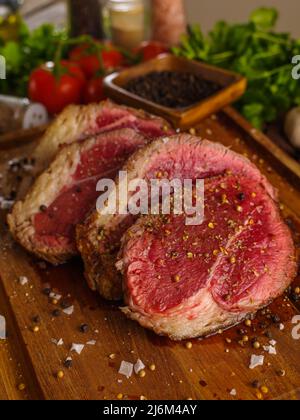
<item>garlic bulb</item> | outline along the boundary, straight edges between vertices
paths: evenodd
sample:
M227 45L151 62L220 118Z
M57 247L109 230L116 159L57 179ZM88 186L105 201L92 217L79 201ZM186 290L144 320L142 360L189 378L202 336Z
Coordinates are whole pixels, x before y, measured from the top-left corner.
M291 144L298 149L300 149L300 107L299 107L292 109L287 115L285 122L285 132Z

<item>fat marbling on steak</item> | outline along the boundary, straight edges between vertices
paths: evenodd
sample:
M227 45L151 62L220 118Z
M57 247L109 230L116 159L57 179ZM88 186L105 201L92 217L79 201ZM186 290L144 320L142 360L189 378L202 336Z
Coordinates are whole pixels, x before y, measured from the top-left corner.
M66 146L60 151L50 166L36 181L24 199L16 203L11 214L8 218L9 227L15 239L29 251L50 262L56 264L65 262L70 258L78 254L75 238L75 226L84 220L87 214L96 207L96 202L98 195L96 188L97 182L103 178L113 179L126 161L137 149L143 146L148 142L148 138L132 129L123 129L101 134L92 138Z
M246 176L224 175L214 179L207 180L205 192L205 222L198 226L186 226L185 216L142 216L125 235L118 265L123 272L126 307L122 310L128 317L139 322L142 326L154 330L157 334L166 335L175 340L206 336L236 324L266 305L283 293L290 284L296 273L294 245L288 228L281 219L276 203L256 181Z
M276 192L254 164L244 157L219 144L200 139L186 134L182 134L177 136L165 137L157 140L136 153L129 160L124 169L128 174L128 181L139 179L155 179L159 175L167 179L209 179L216 176L230 174L235 174L253 181L259 187L263 188L267 197L271 200L276 199ZM77 229L77 243L85 264L85 272L88 283L93 290L98 290L102 296L108 299L117 300L123 298L122 277L117 271L115 265L123 234L132 226L136 218L120 214L110 215L104 215L94 212Z

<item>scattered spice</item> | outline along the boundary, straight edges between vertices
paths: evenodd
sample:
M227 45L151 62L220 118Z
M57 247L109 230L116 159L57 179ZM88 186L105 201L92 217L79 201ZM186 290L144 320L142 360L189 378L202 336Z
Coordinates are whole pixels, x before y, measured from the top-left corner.
M39 315L37 315L33 317L32 320L33 323L38 324L41 322L41 319Z
M24 391L26 389L26 385L24 383L20 383L17 388L18 388L19 391Z
M54 317L58 317L62 314L61 313L59 309L55 309L57 310L52 311L52 316Z
M155 364L151 364L149 367L150 371L152 371L152 372L156 370L156 365Z
M46 205L41 205L40 207L40 211L43 213L47 212L47 208L48 209Z
M141 370L141 372L140 370L138 374L140 378L144 378L146 375L146 371L145 370Z
M268 387L264 386L261 387L261 392L264 394L268 394L269 392L269 391Z
M51 288L49 287L45 287L42 291L43 294L47 296L50 296L51 292Z
M282 369L282 370L277 371L277 375L280 377L285 377L286 375L286 371Z
M86 324L82 324L79 329L80 329L80 332L85 333L87 333L89 330L89 326Z
M259 389L261 386L260 382L257 380L256 380L251 383L253 384L251 384L254 389Z
M67 358L64 362L64 367L68 369L69 369L73 366L73 362L71 358Z
M263 395L259 390L256 394L256 396L258 400L262 400L263 399Z
M173 278L174 282L178 283L178 281L179 283L181 279L180 275L175 275Z
M257 350L260 349L261 345L258 341L254 341L253 344L253 348Z
M190 350L190 348L191 350L193 346L192 342L187 342L185 345L186 348Z
M63 371L59 371L57 374L57 378L60 379L62 379L64 376L64 372Z
M38 333L40 329L38 326L34 326L36 327L33 327L32 331L35 333Z

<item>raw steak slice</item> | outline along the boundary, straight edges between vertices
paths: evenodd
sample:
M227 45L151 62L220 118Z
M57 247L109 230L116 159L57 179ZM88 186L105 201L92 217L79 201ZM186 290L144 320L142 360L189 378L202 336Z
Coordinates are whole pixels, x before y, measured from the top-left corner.
M65 109L50 126L35 151L36 165L36 173L39 173L47 168L62 145L70 144L74 142L83 140L101 133L124 128L132 128L146 136L152 139L172 132L169 124L164 120L146 113L146 112L118 105L110 101L105 101L99 104L93 104L85 106L70 106Z
M253 180L245 177L225 176L207 183L205 193L205 222L198 226L186 226L185 216L142 216L124 237L121 258L118 264L124 275L125 299L127 306L122 310L128 317L161 335L166 335L175 340L205 336L236 324L266 305L283 293L290 284L296 274L295 251L291 235L287 227L281 219L277 206L263 188Z
M77 223L82 222L90 211L96 208L96 201L98 194L96 190L96 183L103 178L113 178L131 154L140 147L145 145L148 141L145 137L131 129L123 129L108 133L77 143L64 147L59 153L48 170L41 175L23 201L19 201L15 206L12 213L8 218L10 229L15 238L29 251L54 264L61 263L78 254L75 241L75 227Z
M204 179L227 173L232 173L247 177L263 187L271 197L276 198L276 192L260 172L257 167L244 157L233 152L220 144L207 141L185 134L176 136L161 138L135 154L129 161L124 169L128 174L128 181L135 179L153 179L158 178L175 179ZM84 224L78 227L77 243L85 264L86 277L91 289L99 291L102 296L108 299L117 300L123 296L121 275L116 272L115 262L120 246L121 238L128 228L133 224L134 220L131 216L125 216L118 214L111 216L102 216L95 212L87 218Z

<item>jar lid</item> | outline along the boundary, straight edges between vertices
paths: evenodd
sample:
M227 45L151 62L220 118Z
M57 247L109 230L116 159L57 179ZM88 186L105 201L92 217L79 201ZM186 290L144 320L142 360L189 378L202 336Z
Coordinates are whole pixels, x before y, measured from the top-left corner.
M109 7L115 10L120 11L130 10L132 8L143 5L143 0L108 0L108 7Z
M0 17L1 19L5 19L11 14L11 10L8 6L0 4Z

